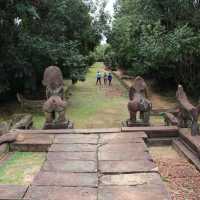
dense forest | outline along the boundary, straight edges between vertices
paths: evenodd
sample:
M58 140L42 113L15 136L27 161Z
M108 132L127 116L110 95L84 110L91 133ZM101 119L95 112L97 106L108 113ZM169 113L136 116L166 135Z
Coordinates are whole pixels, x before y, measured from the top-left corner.
M27 92L34 94L41 85L44 68L50 65L58 65L62 70L66 78L71 79L75 82L79 80L83 80L88 67L94 61L91 53L101 40L101 35L106 28L107 18L105 11L104 13L105 2L103 1L96 4L91 0L84 1L80 0L20 0L1 0L0 3L0 96L8 97L8 94L15 95L17 91L22 93Z
M114 67L116 65L126 69L129 74L147 76L152 78L163 88L171 88L179 83L183 84L184 86L190 94L200 96L200 9L198 3L200 1L184 0L118 0L115 7L115 13L112 30L109 36L108 40L111 46L107 50L105 59L106 63Z

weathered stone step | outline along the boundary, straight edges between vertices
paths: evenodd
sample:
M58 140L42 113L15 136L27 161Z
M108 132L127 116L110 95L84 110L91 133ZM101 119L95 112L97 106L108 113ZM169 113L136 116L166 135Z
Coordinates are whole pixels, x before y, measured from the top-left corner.
M167 146L172 144L173 139L176 139L176 137L169 137L165 138L150 138L146 140L146 143L151 146L162 146L167 145Z
M142 143L145 141L143 140L147 138L147 135L143 132L130 133L132 132L128 133L117 133L105 134L101 134L100 136L99 143L111 143L109 144L114 143Z
M181 129L179 130L180 136L181 139L195 152L196 152L197 155L200 159L200 135L194 136L191 135L191 130L186 128L185 129Z
M149 138L164 137L178 137L179 133L178 132L178 127L174 126L152 126L150 127L124 127L122 128L122 132L145 132L148 136Z
M121 128L100 128L98 129L60 129L54 130L56 129L52 130L21 130L17 129L15 130L11 130L11 132L13 132L23 134L90 134L107 133L114 133L121 132Z
M54 135L50 134L40 134L36 135L32 134L21 134L20 137L24 139L21 141L17 141L10 144L10 150L13 151L34 152L47 152L49 148L53 142L54 138Z
M54 143L61 144L85 144L83 143L90 144L97 144L98 140L98 135L89 135L79 134L73 135L75 134L68 134L70 135L66 134L68 135L56 135L54 141Z
M173 140L173 145L176 150L184 155L190 162L194 164L199 171L200 171L200 160L197 156L196 153L191 150L190 147L189 147L180 139L177 139Z

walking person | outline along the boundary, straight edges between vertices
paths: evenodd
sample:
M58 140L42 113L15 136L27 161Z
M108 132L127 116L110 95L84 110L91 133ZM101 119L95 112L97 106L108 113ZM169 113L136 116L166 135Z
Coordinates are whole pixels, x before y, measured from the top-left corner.
M105 72L103 77L104 79L104 84L106 87L107 84L108 76L106 72Z
M99 85L97 84L101 85L101 74L98 70L96 77L96 85Z
M111 72L109 72L108 76L109 86L113 85L112 84L112 77L113 79Z

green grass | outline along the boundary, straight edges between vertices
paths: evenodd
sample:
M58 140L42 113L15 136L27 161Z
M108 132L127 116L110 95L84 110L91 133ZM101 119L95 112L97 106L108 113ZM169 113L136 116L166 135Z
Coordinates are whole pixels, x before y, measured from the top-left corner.
M96 86L96 72L99 71L104 72L102 63L97 63L91 67L87 75L85 82L80 82L74 86L73 85L72 91L72 95L69 101L69 105L67 111L68 116L75 124L75 128L92 128L115 127L120 127L123 120L127 119L128 115L128 110L127 112L126 105L128 100L127 93L126 89L121 85L119 81L114 78L112 87Z
M39 112L37 113L33 113L33 120L34 128L40 129L44 126L45 120L44 114Z
M39 153L21 152L16 152L12 154L10 158L1 165L0 166L0 184L8 184L25 185L29 185L32 181L34 177L39 171L45 159L45 153Z
M104 68L102 63L95 63L89 70L86 77L86 81L82 82L78 82L76 85L72 86L71 91L72 95L68 101L67 112L66 116L75 123L75 128L89 128L120 127L122 121L127 119L129 116L127 108L128 98L128 92L114 76L112 87L102 87L96 86L96 72L99 71L104 72ZM44 114L41 110L37 110L29 109L22 110L18 104L13 105L9 106L5 106L4 110L1 109L0 112L6 114L0 115L3 116L3 120L9 119L10 115L14 113L31 113L33 116L34 128L40 129L43 127L45 120ZM151 123L156 125L163 124L163 121L161 117L151 117ZM65 90L72 83L66 80L65 83Z

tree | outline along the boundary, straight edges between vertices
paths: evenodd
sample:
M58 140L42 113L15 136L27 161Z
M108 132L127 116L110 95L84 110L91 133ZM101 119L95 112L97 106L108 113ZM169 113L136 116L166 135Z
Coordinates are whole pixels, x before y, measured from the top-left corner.
M146 75L150 76L157 81L159 86L166 86L170 87L175 86L179 83L183 84L187 90L189 92L196 95L200 88L200 84L198 80L200 76L199 60L200 52L200 34L199 30L200 26L200 10L195 8L194 8L192 0L165 0L161 1L157 0L118 0L115 13L115 19L113 23L113 28L109 40L113 51L114 51L116 60L120 66L125 68L134 75Z
M28 91L33 92L41 86L42 75L45 67L52 65L58 65L63 71L65 78L71 79L75 82L79 80L84 80L84 76L88 68L90 52L94 50L101 40L101 33L96 25L100 22L91 15L91 5L81 0L31 0L2 0L0 4L0 70L1 74L0 79L0 94L5 96L8 91L12 93Z

